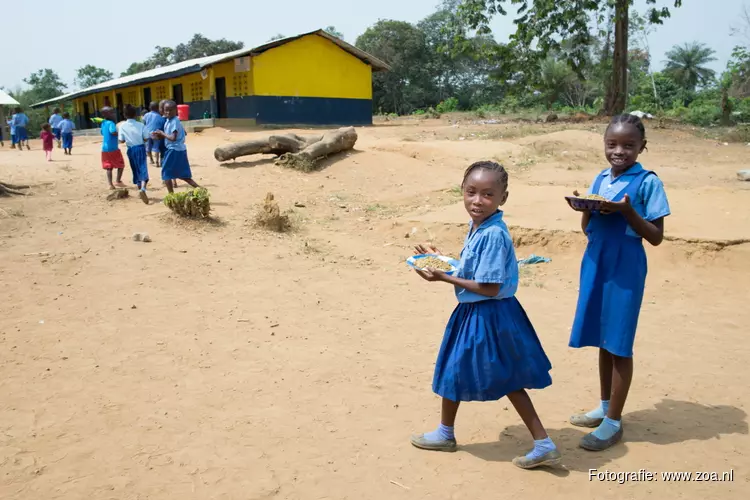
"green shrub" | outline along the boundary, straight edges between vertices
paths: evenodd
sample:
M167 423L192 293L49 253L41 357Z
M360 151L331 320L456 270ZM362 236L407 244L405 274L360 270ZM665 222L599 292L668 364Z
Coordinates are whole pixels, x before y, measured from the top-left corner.
M196 188L194 189L182 192L170 193L166 195L163 201L165 205L176 214L183 217L198 218L208 218L210 210L209 193L207 189L203 188Z
M720 106L707 104L703 105L698 105L691 105L688 109L687 113L684 118L688 122L692 124L704 127L714 125L720 121L722 114Z
M439 103L435 108L438 113L443 113L454 112L458 110L459 100L455 97L451 97Z

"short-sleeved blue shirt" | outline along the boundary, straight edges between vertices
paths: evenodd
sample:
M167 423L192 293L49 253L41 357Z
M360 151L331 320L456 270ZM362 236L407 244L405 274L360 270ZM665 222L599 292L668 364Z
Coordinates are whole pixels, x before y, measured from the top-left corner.
M12 120L14 128L24 128L28 125L29 119L27 115L23 113L18 113L13 115Z
M63 118L60 114L55 113L51 115L48 122L52 128L59 128Z
M180 121L177 117L172 117L174 118L167 119L164 126L164 133L169 136L177 132L176 140L174 141L167 139L165 141L167 149L171 149L177 151L186 151L185 138L185 130Z
M148 132L151 133L157 130L163 130L165 120L158 112L150 111L144 115L143 122Z
M493 298L473 293L461 287L455 287L456 296L459 302L464 303L478 302L490 299L502 299L513 297L517 291L519 278L518 273L518 266L512 240L507 227L503 220L503 211L498 211L474 230L472 222L462 250L456 275L461 278L476 281L480 283L500 284L499 294Z
M75 127L73 122L69 119L64 119L60 122L59 127L61 133L72 133Z
M636 212L647 221L652 221L670 215L670 209L662 181L655 175L646 175L638 191L636 199L630 199L631 203ZM644 170L640 163L636 163L617 178L612 178L611 168L600 173L589 188L588 194L597 194L611 200L625 188L633 178ZM603 176L598 193L593 193L594 184L599 176ZM625 234L634 237L641 238L629 225Z
M109 120L103 120L101 127L101 133L103 137L102 152L112 152L119 149L118 144L118 140L117 129L116 125L113 121Z

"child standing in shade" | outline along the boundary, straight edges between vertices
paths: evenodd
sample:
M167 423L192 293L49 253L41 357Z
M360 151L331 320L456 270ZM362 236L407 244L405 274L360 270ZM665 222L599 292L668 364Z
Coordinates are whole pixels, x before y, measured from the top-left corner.
M27 150L30 150L27 127L29 122L28 116L23 112L21 107L15 107L15 113L12 117L12 125L15 130L16 142L19 146L19 149L23 149L24 142L25 142Z
M115 113L113 107L105 106L100 111L104 120L101 125L101 133L103 138L101 158L102 164L102 168L106 171L109 187L112 191L117 187L123 188L126 187L122 182L122 177L125 164L124 160L118 145L118 133L115 121ZM116 182L114 184L112 170L117 170Z
M657 247L662 242L664 234L664 217L671 214L662 182L652 171L645 170L637 160L646 147L645 127L639 118L630 114L614 116L604 135L605 156L611 167L596 176L588 193L601 195L609 201L603 203L601 211L590 211L582 213L582 227L589 239L582 261L578 302L569 345L576 348L588 346L599 348L600 405L590 412L571 416L572 425L597 429L581 438L580 447L596 452L609 448L622 439L623 433L621 418L633 375L633 347L644 290L647 271L647 261L642 239Z
M533 327L515 295L518 285L518 266L512 240L499 208L508 198L508 174L501 165L490 161L481 161L471 165L465 172L462 187L465 207L471 219L470 229L465 241L456 275L452 276L440 270L416 270L426 281L447 283L454 286L458 303L447 325L434 372L433 391L442 397L441 423L435 431L412 436L411 443L416 447L428 450L453 452L458 448L454 434L454 423L461 401L494 401L507 396L526 425L534 440L534 448L527 455L514 458L513 464L524 469L559 463L561 456L543 426L525 389L540 389L551 385L550 364ZM416 254L439 253L436 248L416 247Z
M144 124L146 129L149 134L149 137L146 143L146 150L151 165L156 165L159 169L161 166L161 152L162 140L154 138L150 135L159 130L163 130L165 120L159 111L159 103L154 101L150 103L150 111L144 115ZM155 155L156 160L153 159Z
M52 156L53 144L55 137L51 130L51 127L49 123L42 124L42 130L40 135L45 153L47 161L52 161Z
M64 150L65 155L72 155L73 134L73 130L76 128L72 120L71 121L68 111L63 114L63 119L60 123L60 129L62 141L62 146Z
M63 119L60 108L54 108L53 112L48 121L52 129L52 131L57 141L57 145L59 149L61 146L61 133L60 124Z
M164 140L166 145L166 151L162 160L162 178L169 192L172 193L174 190L173 180L180 179L184 181L194 188L199 187L193 180L187 155L187 151L185 143L185 130L176 114L176 103L170 100L165 103L164 108L164 113L166 117L166 121L164 127L164 131L155 131L152 136Z
M149 204L146 188L149 180L145 142L149 135L142 123L136 120L137 110L134 106L128 104L125 108L124 113L127 121L121 124L118 137L120 142L126 144L127 148L127 154L133 174L133 183L139 188L139 196L145 204Z

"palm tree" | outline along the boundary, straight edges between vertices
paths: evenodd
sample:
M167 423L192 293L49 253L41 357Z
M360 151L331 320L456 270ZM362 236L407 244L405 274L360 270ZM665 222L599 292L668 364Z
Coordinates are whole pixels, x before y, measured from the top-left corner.
M708 68L704 65L717 60L713 56L716 52L704 44L699 42L692 42L679 46L675 46L666 54L667 58L667 63L664 71L677 83L686 90L694 90L699 85L705 85L711 82L715 77L715 71Z

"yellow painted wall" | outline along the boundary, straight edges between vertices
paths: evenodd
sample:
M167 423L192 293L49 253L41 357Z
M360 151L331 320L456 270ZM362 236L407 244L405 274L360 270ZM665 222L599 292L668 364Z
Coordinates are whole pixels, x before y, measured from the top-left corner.
M240 97L252 95L254 94L252 71L252 62L251 65L251 71L235 73L235 64L233 59L213 66L214 78L225 78L226 86L226 97Z
M256 95L313 97L372 99L371 67L323 37L315 35L308 35L262 53L252 59L253 88Z

